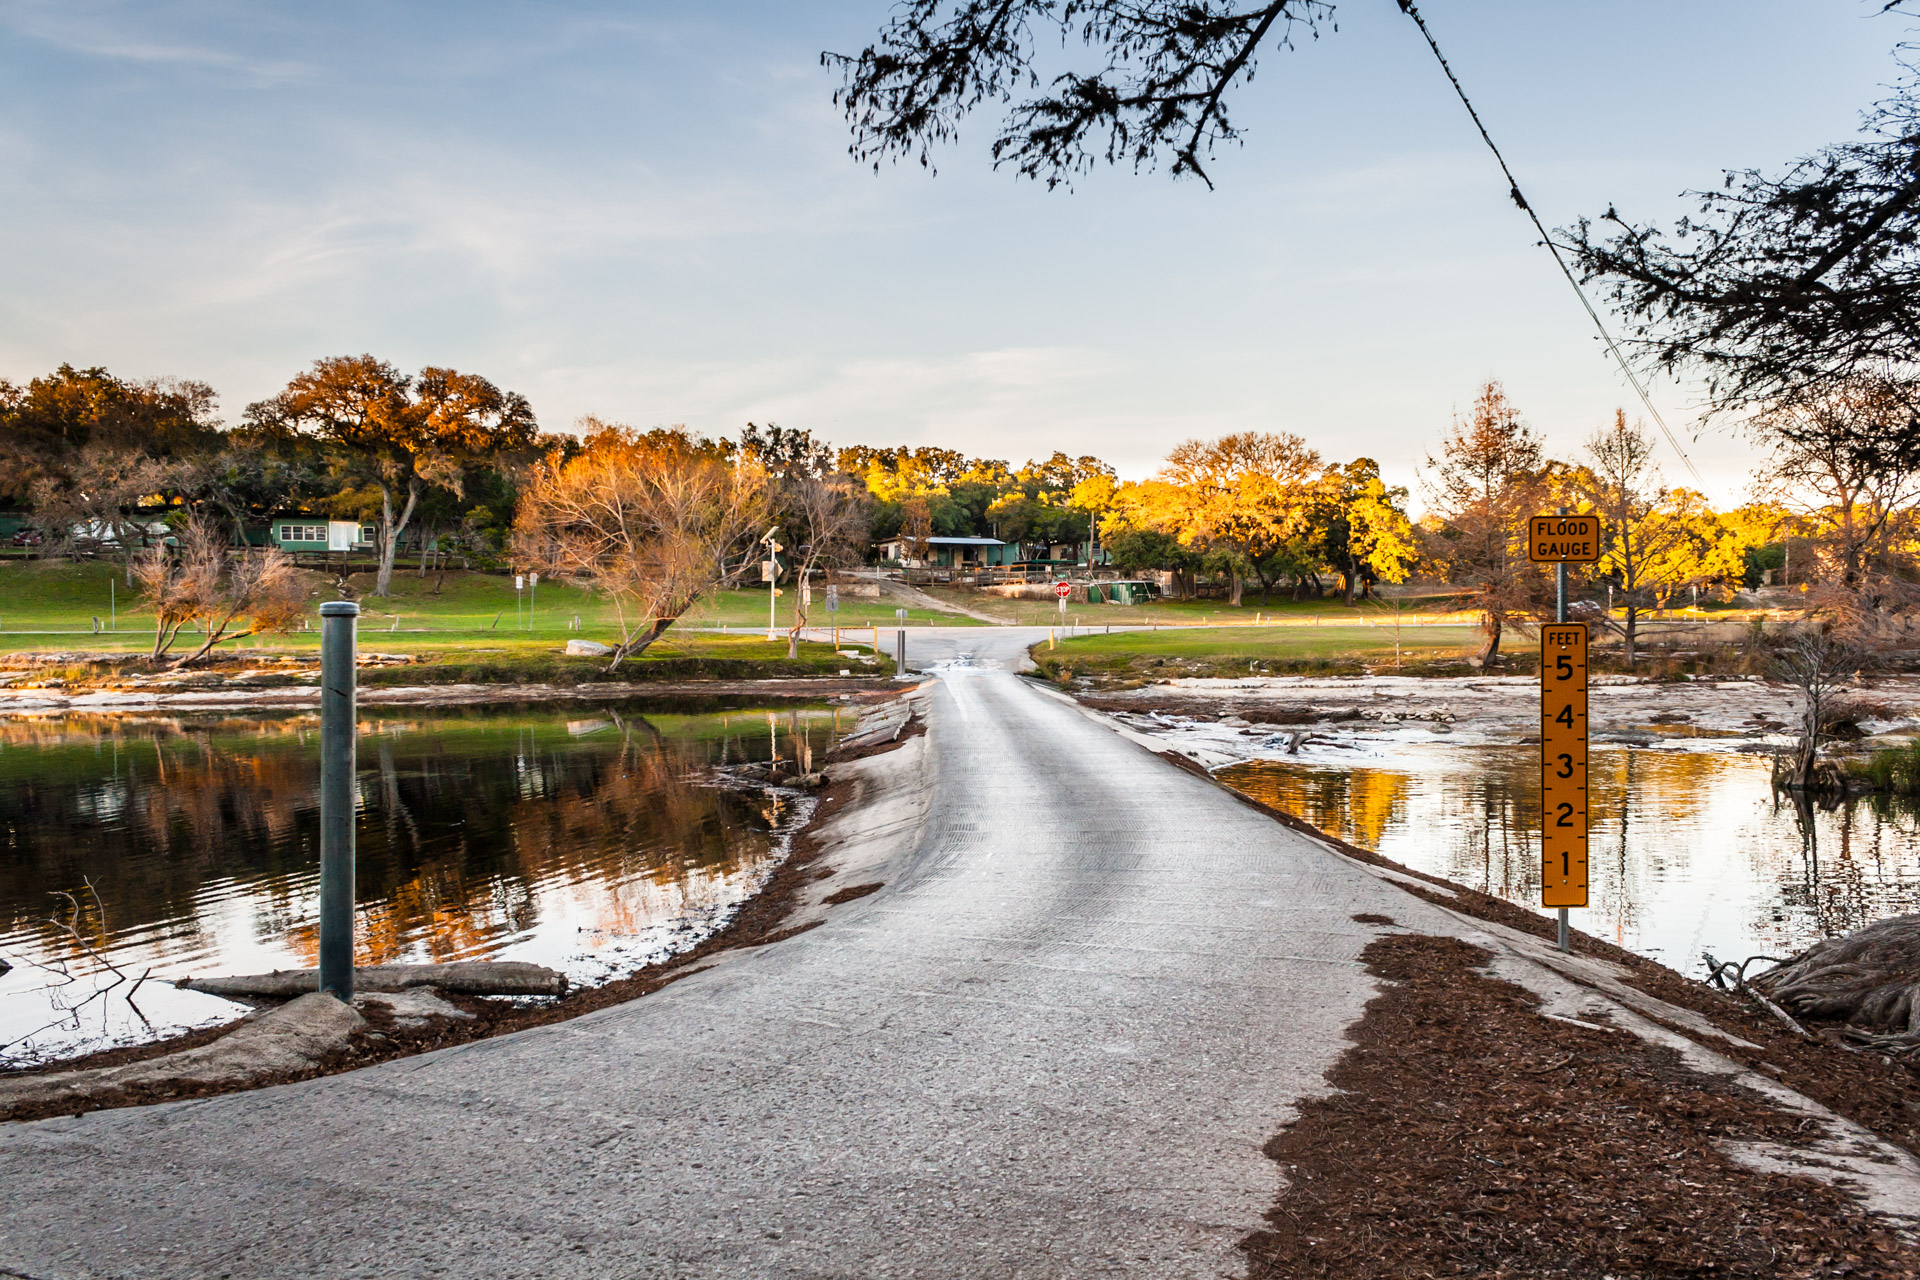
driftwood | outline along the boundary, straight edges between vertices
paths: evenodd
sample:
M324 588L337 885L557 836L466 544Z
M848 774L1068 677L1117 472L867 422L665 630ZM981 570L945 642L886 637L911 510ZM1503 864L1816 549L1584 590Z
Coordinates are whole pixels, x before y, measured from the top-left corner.
M557 996L566 993L568 983L565 975L544 966L524 962L476 961L439 964L365 966L355 969L355 992L396 992L425 986L470 995ZM283 999L318 991L318 969L299 969L264 974L181 979L177 987L225 997Z
M1809 1018L1844 1020L1856 1028L1883 1036L1920 1037L1920 914L1909 914L1878 922L1844 937L1826 940L1771 970L1747 980L1787 1009Z

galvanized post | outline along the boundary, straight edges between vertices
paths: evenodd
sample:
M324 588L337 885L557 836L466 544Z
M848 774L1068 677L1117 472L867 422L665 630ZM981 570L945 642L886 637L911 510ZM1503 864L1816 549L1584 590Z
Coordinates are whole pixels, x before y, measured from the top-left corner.
M321 862L319 947L319 988L346 1002L353 999L353 918L355 883L356 670L355 663L357 604L349 600L322 603L320 844Z
M896 609L896 615L898 623L896 651L896 676L903 676L907 673L906 660L906 636L905 623L908 611L904 609Z

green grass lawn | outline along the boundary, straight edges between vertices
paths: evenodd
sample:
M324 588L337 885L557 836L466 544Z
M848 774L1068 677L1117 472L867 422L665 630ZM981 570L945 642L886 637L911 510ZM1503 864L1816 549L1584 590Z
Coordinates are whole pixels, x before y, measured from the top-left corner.
M361 597L360 650L404 654L425 661L363 673L367 683L594 679L605 659L567 658L560 652L572 638L617 642L619 630L614 611L604 600L575 587L547 582L523 596L517 617L511 577L459 572L422 578L404 568L396 573L390 598ZM83 650L144 655L153 645L152 618L107 562L0 561L0 653L57 650ZM611 679L836 675L843 669L864 673L865 664L835 655L828 644L802 644L799 659L787 660L785 639L768 643L762 630L728 636L695 629L734 618L746 622L749 592L730 592L699 610ZM250 637L236 643L245 649L296 654L318 654L317 605L336 596L331 575L304 571L316 613L309 630ZM177 640L173 653L192 652L199 639L190 631ZM846 648L871 648L852 634L842 641ZM372 585L366 575L355 575L354 588ZM877 606L858 616L880 617Z
M1034 659L1049 676L1060 677L1067 671L1108 681L1138 681L1179 676L1221 677L1325 671L1392 670L1396 657L1394 628L1390 625L1368 626L1335 623L1314 627L1279 626L1199 628L1077 636L1061 640L1052 648L1044 641L1031 649ZM1475 646L1477 631L1468 624L1401 628L1399 660L1410 674L1437 664L1460 663Z
M516 598L511 576L465 572L421 576L403 566L396 571L389 598L366 595L371 575L355 574L351 586L360 594L362 647L408 653L485 646L554 648L576 637L612 643L620 637L617 613L606 600L588 591L550 580ZM54 648L141 652L151 647L153 620L112 564L95 561L0 561L0 653ZM687 630L724 625L748 631L765 647L766 589L724 590L700 602L679 624ZM821 627L894 626L896 621L892 602L848 596L837 613L826 612L823 593L816 592L809 623ZM318 629L249 638L247 647L297 650L318 647ZM318 571L303 571L316 613L320 602L337 598L332 576ZM985 625L960 617L918 609L910 611L911 626L931 622ZM793 622L789 587L776 615L783 630ZM860 637L851 634L843 643L855 648Z

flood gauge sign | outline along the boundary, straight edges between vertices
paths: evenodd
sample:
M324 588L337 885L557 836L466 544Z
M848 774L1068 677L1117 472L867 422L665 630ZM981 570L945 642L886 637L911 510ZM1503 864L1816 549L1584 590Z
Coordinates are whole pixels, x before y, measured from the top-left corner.
M1593 563L1601 556L1601 521L1595 515L1536 515L1529 519L1528 536L1529 559L1536 563Z
M1548 908L1588 906L1588 634L1585 625L1546 625L1541 628L1541 713L1543 830L1542 905Z

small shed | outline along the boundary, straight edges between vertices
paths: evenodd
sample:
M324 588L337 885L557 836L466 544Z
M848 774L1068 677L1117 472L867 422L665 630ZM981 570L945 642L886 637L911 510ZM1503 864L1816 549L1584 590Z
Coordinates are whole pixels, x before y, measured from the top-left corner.
M1089 602L1128 606L1144 605L1160 595L1156 584L1143 580L1119 580L1110 582L1089 584L1088 589Z
M327 519L313 516L276 516L271 523L271 542L289 551L322 552L342 552L371 548L375 543L377 531L375 526L350 520Z
M911 556L913 540L901 534L880 544L881 557L909 564L948 568L969 568L983 565L1004 563L1003 555L1008 545L1000 539L981 537L933 536L925 539L927 554L923 562Z

